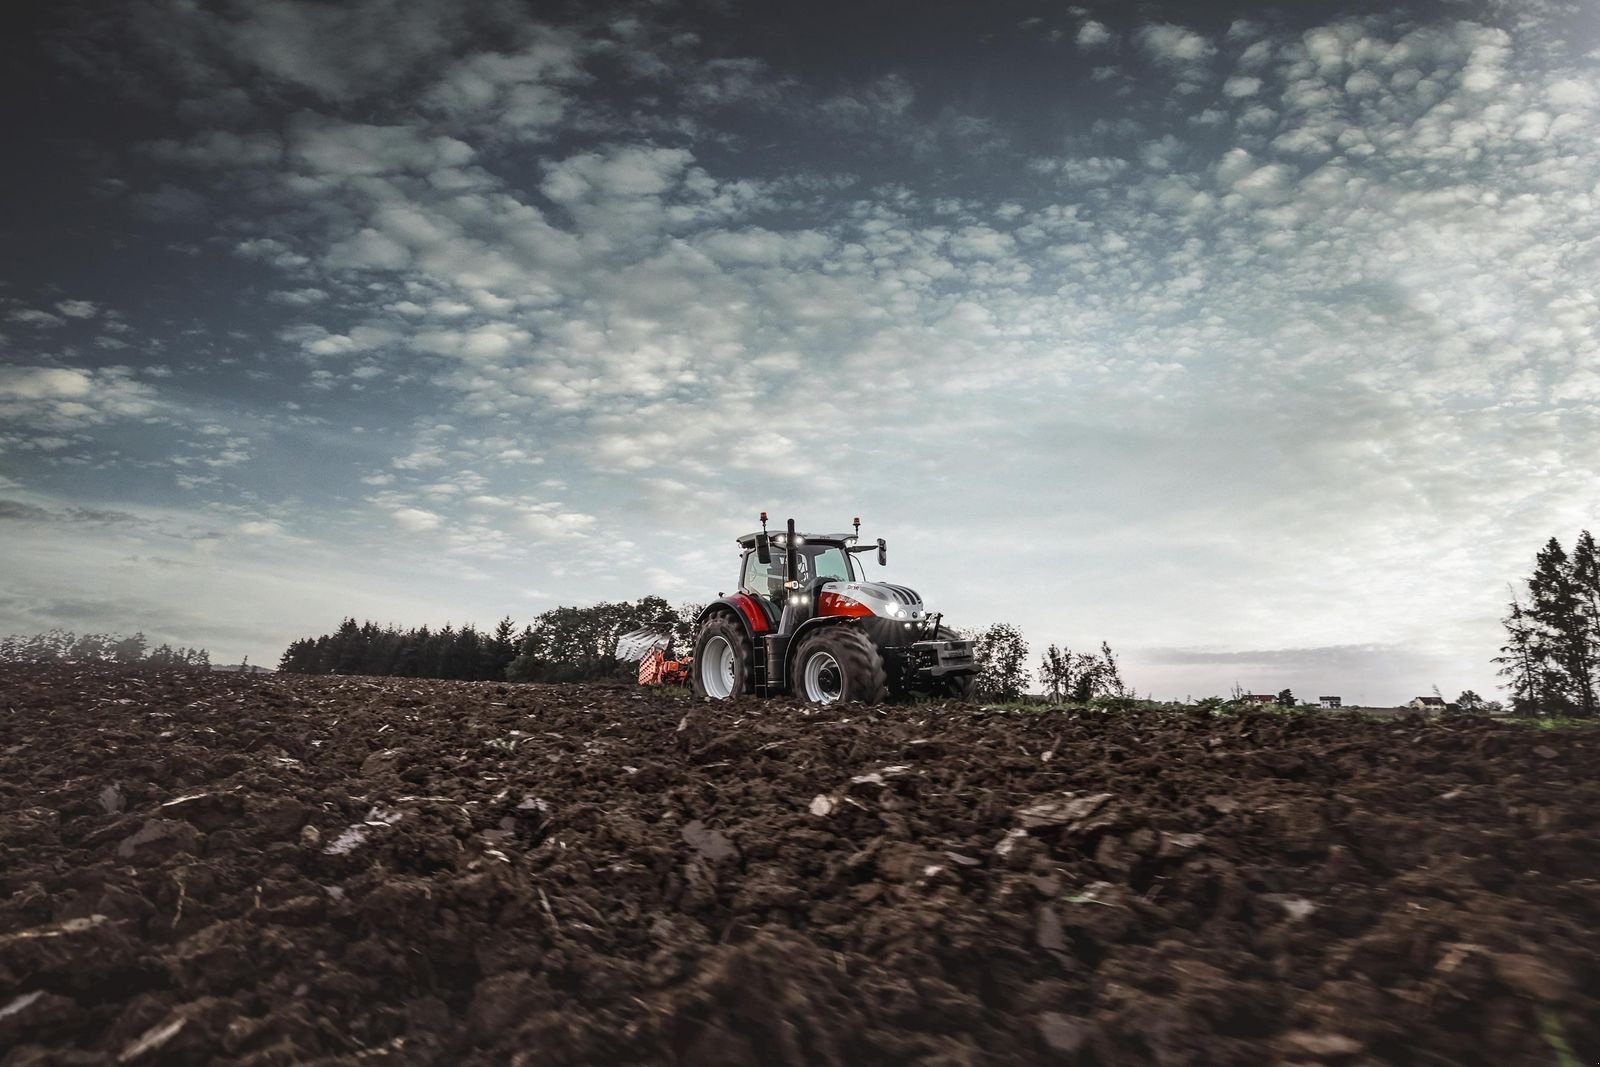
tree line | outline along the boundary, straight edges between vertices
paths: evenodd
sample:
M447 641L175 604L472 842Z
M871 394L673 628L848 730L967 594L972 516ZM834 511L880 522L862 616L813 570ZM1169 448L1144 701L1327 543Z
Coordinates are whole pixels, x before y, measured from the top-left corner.
M19 663L112 664L162 669L210 670L209 652L203 648L174 647L165 643L152 648L142 631L132 635L87 633L80 635L64 629L56 628L33 636L9 635L0 640L0 662Z
M1043 652L1038 667L1038 681L1050 703L1087 703L1102 698L1132 698L1135 692L1124 682L1116 655L1107 642L1102 641L1098 651L1080 652L1052 643ZM963 635L975 641L975 658L978 665L977 693L984 698L1005 701L1018 700L1024 695L1032 677L1028 664L1030 646L1019 629L1009 623L996 623L983 630L969 631Z
M1555 536L1536 554L1533 572L1523 582L1523 591L1512 588L1507 614L1502 620L1507 637L1494 662L1500 665L1499 674L1506 678L1513 711L1520 715L1595 717L1600 676L1600 557L1590 531L1583 530L1569 554Z
M586 607L556 606L521 628L507 615L490 631L478 631L472 623L457 627L448 623L436 630L426 626L405 630L346 617L333 633L299 639L291 643L279 661L279 671L306 674L356 674L470 680L565 682L631 678L637 668L614 659L617 639L622 633L651 624L673 628L680 651L686 656L697 606L674 607L661 597L648 596L632 602L606 602Z

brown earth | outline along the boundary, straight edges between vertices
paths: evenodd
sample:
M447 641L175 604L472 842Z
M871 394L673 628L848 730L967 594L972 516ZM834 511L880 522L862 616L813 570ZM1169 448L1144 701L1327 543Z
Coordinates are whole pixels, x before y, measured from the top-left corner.
M816 712L781 701L692 706L682 695L617 687L539 687L384 679L136 675L78 668L0 667L0 1064L361 1063L1007 1064L1578 1064L1600 1060L1599 732L1545 733L1488 721L1360 720L1348 716L1014 713L934 705Z

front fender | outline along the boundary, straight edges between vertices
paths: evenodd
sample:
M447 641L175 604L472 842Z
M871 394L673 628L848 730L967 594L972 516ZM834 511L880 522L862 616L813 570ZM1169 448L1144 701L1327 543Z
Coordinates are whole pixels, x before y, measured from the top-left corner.
M841 616L822 616L811 618L800 625L789 639L785 653L784 678L792 679L796 652L800 646L804 637L824 627L833 626L861 626L855 617Z

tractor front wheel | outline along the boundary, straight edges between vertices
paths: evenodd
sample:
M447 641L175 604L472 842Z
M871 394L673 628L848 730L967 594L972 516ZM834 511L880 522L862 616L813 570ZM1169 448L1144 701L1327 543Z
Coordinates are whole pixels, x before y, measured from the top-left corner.
M944 679L944 687L946 696L950 699L962 702L970 703L974 701L977 683L977 674L948 674Z
M974 702L977 688L977 673L947 675L943 680L943 695L949 699L969 703ZM952 628L939 626L935 635L938 640L953 641L962 639L962 635Z
M880 652L863 631L849 625L829 625L804 638L794 660L795 693L810 703L827 704L849 701L876 703L884 699L887 687L884 664Z
M723 612L706 618L697 636L691 674L693 696L700 699L724 700L750 692L750 664L753 657L751 643L739 622Z

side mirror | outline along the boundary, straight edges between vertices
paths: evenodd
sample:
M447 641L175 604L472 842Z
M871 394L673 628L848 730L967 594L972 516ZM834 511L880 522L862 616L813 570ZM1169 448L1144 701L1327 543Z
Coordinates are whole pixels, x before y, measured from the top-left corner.
M771 561L770 541L767 534L763 533L757 535L756 542L756 555L759 562L764 565L770 565Z
M880 566L886 566L887 561L886 546L886 541L880 537L877 541L877 552L878 562Z

